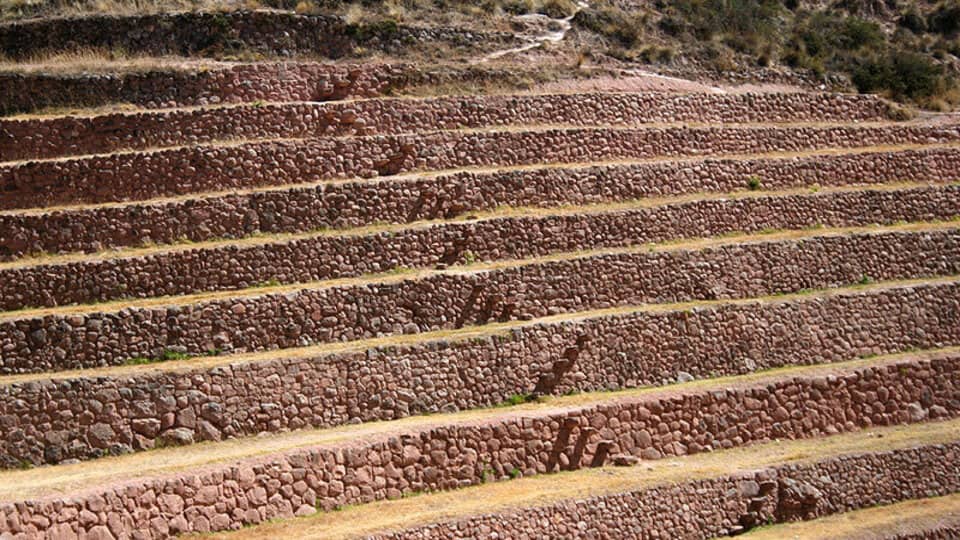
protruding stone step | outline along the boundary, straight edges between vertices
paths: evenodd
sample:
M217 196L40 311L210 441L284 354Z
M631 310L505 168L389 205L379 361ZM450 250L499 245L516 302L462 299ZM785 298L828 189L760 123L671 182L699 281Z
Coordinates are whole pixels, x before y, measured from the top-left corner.
M94 305L9 312L0 317L0 347L3 373L30 372L119 364L137 357L159 357L169 351L197 355L215 351L252 351L420 332L632 304L749 297L886 280L956 275L960 261L958 231L947 224L924 229L840 235L820 230L751 239L733 237L701 245L668 245L663 249L647 248L607 255L561 257L402 274L297 286L259 288L175 298L159 298Z
M131 200L143 200L161 196L272 185L297 184L337 178L387 176L408 172L484 166L511 166L551 163L574 163L669 156L717 155L909 144L936 144L960 142L960 128L956 125L883 124L803 126L756 125L686 128L593 128L457 131L422 134L270 141L191 147L32 162L0 167L0 188L4 193L0 209Z
M638 125L655 122L684 122L717 123L827 121L878 121L890 118L890 105L874 96L831 94L755 94L588 93L582 94L533 94L374 99L321 103L276 103L128 112L82 116L40 117L0 121L0 161L11 161L196 144L222 140L312 137L320 135L342 135L387 134L508 125Z
M0 467L59 462L152 448L165 440L202 441L280 431L402 418L412 415L493 406L516 398L629 388L744 373L796 364L809 365L912 350L960 345L960 325L947 322L957 318L960 290L957 282L921 284L890 283L747 300L702 302L692 309L689 304L667 304L585 312L464 329L267 352L192 359L64 373L0 377L0 422L9 436L0 442Z
M235 528L278 517L286 517L424 491L460 488L492 480L582 468L593 462L598 442L611 441L609 453L654 458L749 445L777 439L796 439L959 415L955 383L960 365L957 355L864 361L828 367L810 367L631 393L571 396L509 410L493 410L406 419L388 423L346 427L324 432L300 432L201 445L187 450L172 448L96 462L0 473L0 534L17 532L44 533L53 527L90 530L114 522L124 530L163 535ZM940 447L937 454L922 460L944 485L951 478L943 476L949 447ZM556 461L553 445L563 429L571 431ZM794 480L812 478L796 466ZM879 468L909 474L909 466ZM583 447L575 462L568 458ZM957 429L949 424L951 438Z
M148 202L0 212L0 258L12 259L37 252L52 253L172 243L182 239L198 242L221 238L236 238L259 233L296 233L324 229L368 226L374 223L409 223L421 220L451 219L473 212L492 211L502 207L576 205L616 202L651 197L667 197L703 192L725 193L747 190L793 189L805 186L823 187L900 182L954 182L960 180L960 147L921 146L881 147L809 154L805 153L757 155L722 158L693 158L623 164L613 163L498 169L426 175L412 174L376 181L327 182L287 188L282 187L154 200Z
M909 184L860 188L829 188L813 193L803 189L783 192L744 192L721 199L711 194L641 201L633 203L554 209L527 208L519 209L500 208L487 215L404 225L379 225L353 230L250 238L92 254L31 258L0 265L0 309L14 310L29 307L50 306L283 285L458 264L541 257L564 252L634 249L647 243L825 227L844 228L878 224L890 225L929 219L953 221L960 215L960 186L931 187Z

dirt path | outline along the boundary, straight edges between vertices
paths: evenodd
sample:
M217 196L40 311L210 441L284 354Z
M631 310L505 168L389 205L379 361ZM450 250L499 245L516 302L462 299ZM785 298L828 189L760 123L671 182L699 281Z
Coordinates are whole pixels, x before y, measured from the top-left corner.
M583 9L588 8L589 4L583 1L576 1L574 12L567 17L555 19L539 13L520 15L516 19L533 27L543 29L535 33L518 33L514 35L519 38L528 42L527 44L517 47L494 52L486 55L479 59L476 63L483 63L510 55L522 53L540 47L546 43L554 43L562 41L572 26L572 19Z

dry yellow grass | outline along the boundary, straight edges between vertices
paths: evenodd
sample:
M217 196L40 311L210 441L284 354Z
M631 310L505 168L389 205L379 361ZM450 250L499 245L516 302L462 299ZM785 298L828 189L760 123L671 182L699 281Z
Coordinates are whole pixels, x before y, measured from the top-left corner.
M883 226L824 228L778 231L674 241L627 247L566 252L524 259L511 259L452 266L443 270L398 268L391 271L364 276L317 281L206 292L185 295L113 300L99 303L28 309L0 312L0 322L11 320L57 315L66 315L113 312L128 308L146 308L185 305L218 300L251 298L274 294L281 294L338 287L396 283L404 280L423 279L433 276L476 273L498 269L511 268L604 255L695 250L724 246L873 233L898 232L922 232L948 230L957 228L957 220L943 222L920 222ZM573 209L570 213L580 213Z
M878 540L892 537L898 534L916 533L949 523L960 527L960 493L946 496L914 500L832 515L820 519L760 528L745 534L741 538L752 540Z
M576 321L609 316L645 313L656 313L752 304L767 304L772 305L812 299L819 299L859 292L879 291L919 285L936 285L960 282L960 277L936 278L889 281L788 294L740 299L714 300L625 306L584 311L548 316L527 321L514 321L410 334L401 334L344 342L325 343L311 346L248 353L200 357L166 362L72 370L52 373L34 373L0 376L0 386L53 379L59 380L83 377L120 377L163 372L181 372L247 363L317 357L330 354L361 351L376 347L393 346L405 346L437 341L457 342L477 338L504 335L513 330L536 325Z
M304 518L282 520L229 533L198 536L236 540L269 538L330 539L354 538L380 531L395 530L476 515L505 512L548 505L563 500L581 500L586 498L645 489L655 486L721 476L786 463L807 463L843 455L890 450L955 441L960 437L960 420L879 429L816 439L777 442L699 455L645 462L635 467L589 469L475 486L456 491L425 494L416 497L349 507L338 512L317 514ZM956 508L957 501L940 501L937 507ZM786 536L771 536L768 538L790 538Z
M88 49L54 51L19 60L14 60L0 56L0 73L50 74L54 75L80 73L125 73L155 71L201 71L226 67L235 64L231 62L173 56L132 55L120 50ZM54 110L49 113L57 114Z
M198 10L213 11L229 11L239 9L251 9L261 6L256 0L237 1L233 0L0 0L0 20L22 18L21 12L27 15L54 16L63 17L102 14L124 15L129 16L156 13L167 13L173 11Z
M864 366L896 363L908 358L930 358L956 354L960 348L946 348L935 350L875 357L828 365L795 366L744 375L702 380L656 388L641 388L612 392L587 393L569 396L547 398L537 403L529 403L508 408L479 409L454 413L411 417L385 422L375 422L324 429L305 430L192 445L188 448L167 448L73 464L24 470L0 471L0 502L30 499L60 493L72 493L90 487L136 479L150 479L174 472L321 445L364 439L378 439L418 429L492 421L517 414L563 412L576 408L620 400L651 399L656 397L766 384L785 378L837 375ZM814 448L820 445L809 442L808 446Z

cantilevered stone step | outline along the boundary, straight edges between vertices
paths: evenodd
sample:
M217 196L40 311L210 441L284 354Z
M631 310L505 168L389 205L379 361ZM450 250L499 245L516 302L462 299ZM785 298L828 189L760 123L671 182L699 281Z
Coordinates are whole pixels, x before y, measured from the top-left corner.
M0 369L4 373L31 372L119 364L138 357L159 357L171 351L186 354L214 354L221 351L252 351L420 332L632 304L749 297L886 280L954 276L960 263L959 231L944 224L902 231L881 229L858 233L818 230L755 238L732 237L704 244L655 246L606 255L569 256L326 282L79 306L16 311L0 314Z
M390 420L418 414L493 406L519 396L561 395L576 391L609 390L744 373L788 365L824 363L933 347L960 346L960 324L950 324L958 315L960 284L954 282L895 282L753 299L653 305L591 311L468 328L277 351L178 360L64 373L0 377L0 419L8 436L0 441L0 467L11 468L148 449L176 437L180 444L294 429L327 427L363 421Z
M7 161L197 144L221 140L312 137L320 135L380 134L524 124L591 125L636 125L653 122L719 122L874 121L890 118L890 105L875 96L832 94L757 94L588 93L582 94L531 94L369 99L322 103L272 103L47 117L0 120L0 160Z
M336 178L384 176L408 172L483 166L505 166L553 163L571 163L666 156L716 155L889 145L958 142L960 130L956 125L881 124L804 126L748 125L736 127L598 128L456 131L434 133L347 138L324 138L255 142L179 148L22 163L0 167L0 187L4 192L0 210L68 204L148 199L161 196L271 185L296 184Z
M649 459L750 445L775 439L802 439L870 427L952 417L960 413L955 396L960 357L934 354L910 358L874 359L823 367L808 367L695 383L659 390L639 390L617 394L570 396L508 410L499 409L423 417L323 431L306 431L201 445L187 449L171 448L86 463L0 473L0 533L27 528L42 533L53 526L93 528L113 520L128 531L141 530L163 535L202 530L222 530L273 519L425 491L460 488L493 480L602 465L620 454ZM942 474L943 454L923 460ZM889 467L906 474L908 467ZM893 436L882 441L889 449ZM957 428L947 425L953 438Z
M812 193L808 190L740 192L721 199L710 193L624 203L550 209L532 208L499 208L489 214L405 225L376 225L352 230L269 236L143 248L86 255L45 256L0 264L0 308L11 309L216 291L334 279L444 265L536 257L562 252L605 250L683 239L822 227L849 227L930 220L955 220L960 214L960 186L926 186L915 184L828 188Z
M538 206L591 204L707 192L719 192L902 182L950 182L960 180L960 148L953 146L904 145L803 153L745 155L728 158L698 158L497 169L430 175L414 174L392 177L383 181L334 181L291 187L271 187L235 192L218 192L124 204L108 204L0 212L0 258L13 259L36 252L52 253L169 243L184 239L195 242L221 238L237 238L256 233L292 233L323 229L368 226L374 223L407 223L428 219L450 219L472 212L489 211L507 206Z

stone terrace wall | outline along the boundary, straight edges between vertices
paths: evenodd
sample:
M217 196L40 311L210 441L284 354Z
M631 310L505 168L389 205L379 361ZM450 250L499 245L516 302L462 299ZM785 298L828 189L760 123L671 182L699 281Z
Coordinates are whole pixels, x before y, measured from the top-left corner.
M320 447L306 448L271 457L254 458L234 464L205 466L202 471L187 471L147 480L132 480L116 486L98 486L69 496L0 504L0 532L42 533L52 529L140 531L157 536L195 531L223 530L275 518L315 512L317 507L329 510L339 505L396 497L417 491L455 488L482 482L490 476L507 479L514 469L530 475L607 461L595 451L602 440L610 455L629 454L647 459L750 444L775 439L793 439L854 430L864 426L914 422L929 417L952 417L960 413L955 384L960 374L960 361L955 357L862 368L828 376L798 377L738 388L677 392L562 411L503 415L482 422L443 425L439 421L416 430ZM946 481L939 465L955 461L942 457L927 460L941 485ZM869 469L871 477L887 468Z
M327 427L360 421L389 420L423 413L493 406L514 395L540 392L597 391L669 383L686 374L696 378L738 374L794 364L813 364L849 360L865 354L887 354L911 349L960 345L960 325L943 323L960 318L960 284L880 290L769 303L722 305L691 311L642 312L527 326L480 339L426 342L414 345L225 365L217 367L82 378L47 380L0 387L0 426L7 435L0 445L0 467L18 467L23 462L50 463L146 449L176 433L180 440L210 440L309 427Z
M460 538L522 538L534 530L543 537L570 538L711 538L738 534L743 531L745 522L757 526L767 523L810 518L934 495L945 495L960 490L960 479L951 464L960 450L960 442L891 451L836 457L813 463L783 465L730 476L665 485L628 492L560 502L548 505L421 526L407 530L370 536L377 540ZM915 538L953 538L936 536L919 533ZM811 493L811 500L805 501L797 496L801 493ZM797 507L801 515L793 515Z
M937 219L954 219L960 215L960 186L890 191L871 191L721 200L705 200L625 211L547 216L534 216L460 222L363 235L319 235L295 241L198 249L187 249L128 258L102 258L63 264L0 267L0 307L11 310L29 306L46 306L246 288L266 283L300 283L386 272L399 268L421 268L467 261L529 258L555 253L641 245L652 242L779 229L799 229L822 226L841 227Z
M0 86L11 90L0 98L0 115L58 106L96 106L111 103L130 103L148 107L168 107L257 101L311 101L378 96L396 87L409 70L408 66L379 64L350 65L285 63L216 66L208 70L182 71L160 70L141 72L72 75L0 73ZM12 159L0 150L1 159ZM5 146L10 144L5 133Z
M283 138L408 132L515 124L590 125L635 125L647 122L755 122L884 120L891 112L888 103L870 96L831 94L749 94L727 95L704 94L682 95L663 93L625 94L580 94L530 95L501 95L355 101L347 103L305 103L250 105L221 108L111 114L91 117L66 117L0 121L0 159L7 160L109 152L114 150L195 144L216 140L246 138Z
M889 536L890 540L954 540L960 536L960 524L954 523L947 523L943 524L939 524L930 529L908 533L899 533L893 536Z
M91 251L120 246L135 246L145 242L170 243L185 237L192 241L241 237L260 232L280 233L363 226L375 223L404 223L427 219L449 219L468 212L490 210L503 206L533 206L578 205L700 192L725 192L743 190L752 176L759 178L764 189L900 182L940 182L960 180L960 148L930 149L843 155L825 155L797 158L713 159L696 162L672 162L569 168L553 168L485 173L467 172L398 181L337 183L285 190L274 190L153 204L98 207L45 213L0 213L0 259L13 259L26 253Z
M329 58L340 58L352 52L355 46L387 51L397 50L406 45L415 44L429 48L429 42L445 42L453 46L474 48L478 42L487 46L521 43L513 34L497 32L479 32L449 27L422 27L403 25L347 24L342 17L326 15L302 15L289 12L264 11L220 13L198 12L164 13L136 15L94 15L70 18L47 18L0 24L0 53L9 58L22 59L48 52L76 49L121 49L129 53L139 53L154 56L168 55L181 56L221 56L226 52L243 52L254 51L283 57L299 53L309 53Z
M109 155L69 160L34 162L0 168L0 190L5 192L0 208L7 209L85 202L138 199L191 192L308 182L334 178L388 175L414 170L577 162L667 156L809 150L827 147L849 148L870 145L952 142L960 139L960 127L900 125L869 127L849 126L813 127L582 129L527 131L461 132L352 138L328 138L250 143L234 146L194 147L153 152Z
M212 350L260 350L458 327L496 320L527 319L552 314L622 305L755 296L852 284L864 279L889 280L960 273L960 232L950 231L817 237L801 241L730 245L693 251L685 250L601 256L476 272L443 273L423 278L304 290L289 293L213 300L181 305L123 309L118 311L38 316L16 315L0 323L0 373L23 372L116 364L135 356L155 357L168 348L199 354Z

